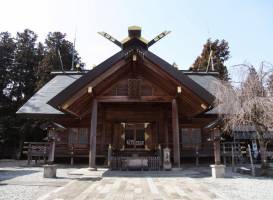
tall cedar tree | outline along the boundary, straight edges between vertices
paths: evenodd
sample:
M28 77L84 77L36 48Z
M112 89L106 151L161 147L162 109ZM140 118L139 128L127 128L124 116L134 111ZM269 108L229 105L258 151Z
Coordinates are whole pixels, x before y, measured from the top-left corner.
M1 32L0 35L0 153L5 152L4 143L6 143L7 137L7 133L9 120L10 118L8 114L10 109L11 100L5 95L7 86L9 85L10 81L10 77L8 72L10 71L13 61L14 56L13 55L15 48L15 43L13 39L10 34L11 33L5 32Z
M227 68L224 64L224 62L228 60L230 56L230 53L228 44L229 43L224 40L218 40L213 41L209 38L206 43L203 47L203 49L201 55L197 57L190 70L195 71L206 71L207 69L209 58L210 52L212 51L212 58L215 70L219 73L219 75L220 79L224 80L228 80L228 73ZM208 71L212 71L212 67L211 63L210 63Z
M1 153L9 156L17 154L19 157L24 140L33 141L41 140L44 136L44 134L37 134L42 131L37 128L40 121L38 120L22 118L18 117L15 113L34 93L38 89L44 85L50 78L50 72L54 70L61 71L60 62L57 49L59 49L61 55L65 70L70 70L72 62L73 44L65 39L65 35L59 32L49 33L44 46L44 44L37 42L37 35L32 31L27 29L20 33L17 33L16 38L12 38L8 32L4 32L0 33L0 106L0 156L1 158ZM81 70L84 65L81 61L76 51L74 51L75 65L79 64Z
M1 127L4 127L1 131L2 151L5 154L15 155L14 154L16 150L21 149L24 139L25 135L30 132L32 121L22 118L18 118L15 113L18 108L33 94L35 87L36 79L34 75L34 69L37 64L36 54L36 45L37 35L32 31L27 29L22 32L17 34L15 39L10 37L8 33L1 33L6 36L1 38L1 44L5 44L6 40L6 45L0 46L5 47L10 47L5 50L0 52L4 54L2 60L6 61L3 66L5 72L6 72L4 84L0 86L5 89L1 90L1 95L5 98L7 103L4 110L4 115L1 116ZM1 111L2 114L2 108Z
M62 69L60 58L58 52L59 50L61 57L61 58L63 65L64 70L71 70L72 65L72 61L73 51L74 53L74 70L76 69L76 65L80 67L76 70L82 70L84 66L76 50L73 50L73 44L69 41L65 39L66 35L60 32L50 32L47 37L45 41L45 49L44 56L40 63L38 67L37 74L38 80L37 84L37 88L41 88L51 77L49 72L56 71L61 71Z

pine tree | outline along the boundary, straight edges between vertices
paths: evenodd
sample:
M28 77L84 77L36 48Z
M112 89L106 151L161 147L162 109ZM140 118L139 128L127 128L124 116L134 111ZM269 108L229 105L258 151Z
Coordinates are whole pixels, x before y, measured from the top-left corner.
M217 71L219 74L220 79L224 80L228 80L228 73L227 68L224 64L224 62L228 60L230 56L230 53L228 44L229 43L224 40L219 41L218 39L214 41L210 39L208 39L206 43L203 47L203 49L201 55L197 57L197 58L190 69L190 70L195 71L205 71L207 70L210 54L212 54L211 57L212 60L214 65L215 71ZM208 71L212 71L212 67L210 62Z
M65 35L59 32L49 33L44 45L37 42L37 35L32 31L27 29L22 32L17 33L16 37L14 38L7 32L0 33L0 150L4 150L4 153L14 154L16 151L19 158L23 143L26 138L30 141L40 136L44 137L42 131L37 128L40 121L33 119L28 119L19 117L15 114L19 107L23 105L34 93L38 89L44 85L50 78L50 72L54 70L61 71L60 60L58 54L58 49L60 52L65 70L70 70L72 63L72 56L74 51L74 65L80 64L80 69L82 69L84 65L81 61L77 52L73 50L73 44L65 39ZM35 131L35 135L31 134ZM40 132L42 134L36 134Z
M37 88L41 87L51 78L50 74L52 71L71 70L73 53L74 53L74 69L75 71L75 66L79 66L79 70L83 69L84 65L81 61L81 59L78 54L76 50L72 49L74 48L72 43L65 39L66 35L60 32L50 32L47 37L45 41L45 49L44 56L38 67L38 69L37 73L38 73L40 77L38 82L37 83ZM60 52L61 60L62 60L62 64L61 63L59 55L59 51ZM63 68L62 70L62 65L63 63Z
M5 102L9 101L8 100L5 94L6 93L6 89L8 85L10 82L10 78L9 73L8 73L11 68L13 61L14 57L15 43L13 39L10 34L11 33L6 32L2 32L1 34L0 32L0 108L3 109Z
M12 65L12 68L10 72L12 80L12 86L10 92L10 98L15 102L19 104L26 101L34 92L36 80L35 75L35 66L38 65L36 57L37 53L36 54L37 49L36 47L37 35L32 31L27 29L20 33L18 31L16 38L16 46L14 54L14 61Z
M8 139L7 134L8 127L7 124L9 122L10 116L9 118L9 113L11 101L7 96L6 94L7 92L6 88L8 87L11 80L9 75L9 71L13 62L13 55L15 48L15 43L13 39L10 34L11 33L5 32L1 32L0 35L0 150L2 147L2 151L5 152L5 148L4 147Z

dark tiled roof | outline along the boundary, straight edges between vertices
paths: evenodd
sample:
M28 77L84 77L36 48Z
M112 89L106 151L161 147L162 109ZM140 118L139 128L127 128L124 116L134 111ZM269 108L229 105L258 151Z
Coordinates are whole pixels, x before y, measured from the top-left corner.
M60 111L47 104L47 100L48 101L76 80L82 76L80 75L57 75L46 84L29 99L17 112L17 114L29 114L56 115L62 115L64 114Z
M63 90L58 93L54 94L56 95L52 97L53 98L48 100L48 104L56 108L70 96L72 95L87 84L106 71L125 56L126 52L122 50L106 60L85 74L72 84L71 84Z

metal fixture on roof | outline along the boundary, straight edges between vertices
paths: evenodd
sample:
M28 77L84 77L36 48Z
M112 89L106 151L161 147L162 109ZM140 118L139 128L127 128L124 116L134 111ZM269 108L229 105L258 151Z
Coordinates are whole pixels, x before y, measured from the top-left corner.
M208 66L207 64L206 72L210 71L209 70L209 66L211 62L211 64L212 71L215 71L214 66L213 57L212 53L213 55L213 50L211 48L211 44L210 47L210 52L208 60Z
M164 37L170 33L172 32L170 31L164 31L158 35L153 39L149 42L148 41L148 45L147 43L148 47L152 46L153 44L157 42Z
M61 69L64 73L64 68L61 55L60 52L59 48L58 50L57 50L60 62L61 66Z
M170 31L164 31L156 36L156 37L149 41L148 41L144 38L141 35L141 27L137 26L131 26L129 27L128 28L128 37L121 41L118 40L109 34L105 32L101 31L102 32L97 32L101 35L121 48L123 49L124 48L124 44L131 40L131 39L136 38L143 42L147 47L148 48L170 33L172 32Z
M123 48L122 43L107 33L102 31L103 32L98 32L98 33L107 39L115 44L121 48Z

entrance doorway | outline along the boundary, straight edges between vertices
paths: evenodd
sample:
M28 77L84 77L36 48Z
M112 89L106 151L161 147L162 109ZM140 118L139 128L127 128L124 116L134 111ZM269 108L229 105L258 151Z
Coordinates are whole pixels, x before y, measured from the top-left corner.
M140 149L144 149L145 147L145 137L146 129L149 123L125 123L125 127L124 131L125 135L125 148L128 149L134 149L132 150Z

